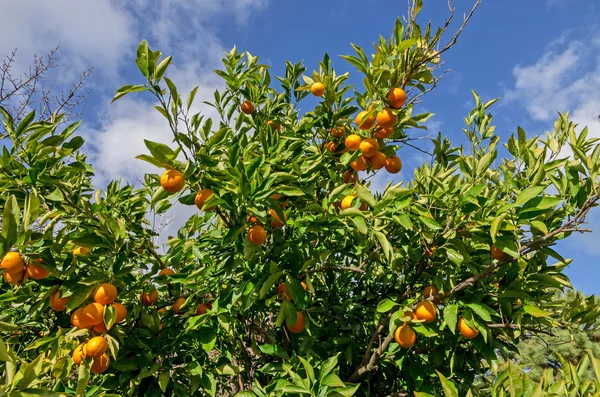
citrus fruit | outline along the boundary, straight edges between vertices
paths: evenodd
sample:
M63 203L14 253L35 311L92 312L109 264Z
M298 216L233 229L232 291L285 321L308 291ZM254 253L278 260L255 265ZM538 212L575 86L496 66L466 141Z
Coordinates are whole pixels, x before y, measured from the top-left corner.
M400 88L393 88L387 93L386 98L391 108L398 109L402 107L406 102L407 98L406 94L404 90Z
M291 325L286 321L286 325L289 331L295 334L301 333L305 328L305 321L303 313L299 312L297 312L297 318L295 323Z
M249 100L245 100L241 105L241 109L244 114L250 115L250 114L254 113L255 109L255 108L254 104L250 101Z
M61 311L65 310L66 305L70 297L60 298L60 290L59 290L54 293L51 296L49 304L51 308L55 311Z
M253 244L258 246L263 244L266 240L267 237L265 229L261 226L260 225L256 225L252 227L251 227L248 234L249 241Z
M91 326L97 325L103 321L104 307L101 303L94 302L85 306L81 314L85 322Z
M140 297L141 301L141 303L145 306L150 306L154 304L157 301L158 297L158 291L155 289L148 293L144 292L143 291Z
M353 152L360 148L360 146L362 139L359 135L353 134L352 134L345 138L345 147L352 152Z
M105 372L108 368L110 363L108 354L106 353L105 353L100 356L94 358L93 363L90 369L92 373L97 374L101 374Z
M360 130L366 130L370 129L373 125L375 121L375 115L371 115L368 117L366 117L369 112L367 111L360 111L356 117L355 121L357 125Z
M413 329L407 324L403 324L395 330L394 334L394 338L397 343L403 348L410 348L415 344L416 340L416 335Z
M357 171L365 171L368 167L369 164L367 159L364 155L360 155L355 161L351 162L351 168L352 168Z
M323 95L325 91L325 86L320 82L316 82L311 85L311 93L315 96L319 97L323 96Z
M179 170L171 169L164 172L161 177L160 183L164 190L170 193L176 193L183 189L185 182L183 175Z
M437 313L436 306L432 302L428 301L421 301L417 306L415 310L415 315L418 320L424 320L425 323L429 323L435 320Z
M173 304L172 308L174 313L177 314L181 314L184 312L182 311L181 310L181 306L185 303L186 299L181 297L178 297Z
M117 296L117 289L113 284L109 283L102 283L95 289L93 293L93 297L94 301L102 305L111 304L116 300Z
M386 159L385 168L389 173L394 174L399 173L402 168L402 163L399 157L395 155L392 155L392 156Z
M111 305L115 308L116 316L115 323L119 323L125 319L127 315L127 310L123 304L116 302Z
M202 210L206 201L213 195L213 191L211 189L205 188L206 189L201 189L196 195L194 201L198 209ZM212 211L215 207L212 207L204 209L207 212Z
M468 339L472 339L478 336L479 332L477 329L472 328L466 323L465 319L461 317L459 320L458 325L459 332L460 332L462 336Z
M381 152L380 153L379 151L372 156L368 158L368 160L371 166L374 170L378 170L384 167L385 165L386 159L385 155Z
M394 114L389 108L385 108L380 112L378 112L376 118L377 122L381 127L386 128L391 128L397 123L398 119L397 115Z
M49 276L49 271L42 267L34 263L31 263L27 265L26 272L28 276L29 277L35 280L40 280L44 279Z
M357 182L358 180L358 174L351 170L346 170L342 176L344 183Z
M0 263L0 268L4 269L9 272L15 272L25 268L25 264L19 252L8 252L4 257Z

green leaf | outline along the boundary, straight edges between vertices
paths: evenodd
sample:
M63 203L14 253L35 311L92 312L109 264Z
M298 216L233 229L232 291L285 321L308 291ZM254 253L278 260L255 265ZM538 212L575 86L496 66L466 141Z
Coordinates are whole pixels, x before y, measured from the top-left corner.
M436 372L441 382L445 397L458 397L458 391L455 385L450 381L440 372L436 370Z
M172 57L168 56L159 63L156 68L155 75L155 79L157 83L160 79L161 79L170 63L171 63Z
M116 319L116 312L115 308L111 305L106 305L104 310L103 319L106 329L110 330L115 323Z
M241 391L234 395L234 397L257 397L257 396L254 392L250 391Z
M498 216L494 218L494 219L491 224L491 229L490 231L492 242L495 242L497 233L499 228L506 217L507 217L508 213L505 212Z
M442 229L442 225L441 227L438 222L432 218L424 216L420 216L419 219L430 229L434 230L438 230Z
M509 236L498 236L495 242L496 247L507 254L513 258L518 258L520 255L518 246L513 237Z
M487 322L491 322L491 317L489 312L488 311L483 305L476 303L470 303L465 305L469 308L482 319Z
M279 271L270 275L262 286L260 290L260 292L259 299L263 299L266 295L274 283L280 279L283 273L283 271Z
M164 370L163 370L159 376L159 380L158 381L160 389L165 393L167 389L171 376L168 369Z
M189 111L196 95L199 86L195 86L190 92L187 99L187 110Z
M212 327L208 326L202 326L199 331L199 338L203 348L206 352L210 352L213 349L216 342L216 333Z
M375 199L369 190L364 186L358 183L355 186L356 192L358 196L359 199L363 202L367 204L372 208L374 208L376 204L376 200Z
M322 381L338 364L338 355L335 355L326 360L321 366L320 373L320 378L318 378Z
M546 188L545 186L532 186L522 191L518 196L515 202L515 204L520 205L522 205L526 203L530 200L542 193Z
M331 373L326 376L325 376L321 382L322 385L332 387L344 387L345 385L341 380L336 374Z
M2 236L6 242L7 248L11 247L15 243L17 239L17 232L19 225L19 219L20 209L17 202L15 195L11 195L5 203L2 220Z
M44 362L45 356L43 352L34 360L29 363L26 367L22 377L18 384L20 388L26 388L41 374Z
M266 344L264 345L260 345L259 348L264 354L275 356L279 357L286 360L290 358L289 357L288 353L280 346L275 344Z
M384 298L381 302L380 301L377 307L377 312L381 313L385 313L391 310L399 304L395 302L388 298Z
M541 309L533 304L526 304L523 308L524 311L532 316L537 318L542 317L546 317L551 315L551 313Z
M78 308L92 293L95 289L95 285L83 285L75 289L70 297L69 301L67 302L66 307L71 310ZM67 296L66 294L63 296Z
M374 234L378 240L385 255L387 261L391 260L392 253L392 248L386 236L381 232L375 231Z
M88 385L89 378L90 376L90 372L84 360L82 360L78 368L79 372L75 397L81 397L85 396L85 392Z
M456 327L458 319L458 311L459 307L457 304L453 304L445 307L443 311L443 318L451 332L454 334L456 333Z
M115 102L115 101L124 96L130 93L139 92L147 90L146 86L142 84L138 85L127 85L122 87L117 90L117 94L115 95L111 101L111 103Z
M408 230L412 230L413 229L413 225L409 216L405 213L401 213L393 216L393 219L406 229Z

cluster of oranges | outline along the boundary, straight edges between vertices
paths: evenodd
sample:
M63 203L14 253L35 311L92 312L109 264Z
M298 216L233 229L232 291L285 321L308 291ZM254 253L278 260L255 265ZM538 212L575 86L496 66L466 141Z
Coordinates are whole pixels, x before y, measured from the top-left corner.
M0 268L5 270L3 276L6 282L12 285L16 285L27 280L29 278L36 280L42 280L49 276L49 272L38 264L43 264L43 260L40 258L35 259L26 265L19 252L8 252L0 263Z
M303 313L297 310L296 315L296 321L294 324L290 324L286 319L286 327L291 333L298 334L304 331L305 327L305 318ZM291 301L291 298L284 283L282 283L278 286L277 293L278 297L284 301ZM307 290L307 286L304 282L300 282L305 292Z
M404 312L403 315L405 322L394 331L394 340L403 348L411 348L416 342L416 333L409 324L409 320L420 320L426 323L431 323L437 318L437 306L441 302L438 289L434 286L429 286L423 289L422 295L426 299L418 303L414 311ZM479 330L472 328L468 325L462 316L458 323L458 329L462 336L468 339L472 339L478 336Z

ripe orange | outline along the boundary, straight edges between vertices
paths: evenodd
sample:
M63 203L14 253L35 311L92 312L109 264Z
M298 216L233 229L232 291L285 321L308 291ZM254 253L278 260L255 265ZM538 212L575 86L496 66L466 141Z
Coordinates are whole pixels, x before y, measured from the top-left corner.
M111 305L115 308L116 316L115 323L119 323L125 319L127 315L127 310L123 304L116 302Z
M299 312L297 312L297 318L295 323L291 325L286 321L286 325L289 331L295 334L301 333L305 328L305 321L303 313Z
M407 324L403 324L395 330L394 334L394 338L397 343L403 348L409 348L413 346L416 342L416 335L413 329Z
M60 298L60 290L58 290L51 296L49 304L51 308L55 311L61 311L65 310L66 305L69 299L69 297L64 298Z
M506 254L501 250L494 245L492 245L491 252L491 254L494 259L499 261L504 259L506 256Z
M245 100L241 105L241 109L244 114L250 115L250 114L254 113L255 109L255 108L254 104L250 101L249 100Z
M83 359L84 361L86 357L85 348L86 343L82 343L77 347L74 350L72 354L72 358L75 364L78 365L80 364Z
M272 228L284 227L286 220L288 219L284 211L284 220L282 221L275 210L271 209L267 212L273 219L271 220L271 224Z
M326 144L326 148L329 152L334 153L335 153L337 148L337 144L335 142L331 141L330 141Z
M325 91L325 86L320 82L316 82L312 84L311 89L311 93L315 96L319 97L323 96L323 95Z
M164 275L166 276L171 275L176 273L172 270L173 269L168 268L162 268L158 274L158 276L162 276Z
M94 358L93 363L90 369L92 373L97 374L102 374L108 369L110 361L107 353L105 353L100 356Z
M248 215L247 218L247 222L250 223L257 223L258 219L254 216L252 215Z
M375 121L375 115L371 115L367 118L365 118L369 112L367 111L360 111L356 117L355 121L357 125L360 130L366 130L370 129L373 125Z
M351 195L349 196L347 196L342 200L341 205L341 209L344 210L348 208L352 207L352 203L355 197L356 196Z
M377 141L377 140L371 138L367 138L360 143L360 147L362 154L366 157L371 157L378 153L379 149L379 145Z
M390 127L386 128L380 127L379 129L378 127L376 134L374 135L378 138L383 139L387 138L393 134L393 127Z
M164 172L160 179L160 183L164 190L170 193L176 193L183 189L185 182L183 175L179 170L171 169Z
M83 308L78 309L72 313L71 318L71 324L75 327L79 329L89 328L91 325L87 323L83 315Z
M368 161L373 169L378 170L384 167L386 162L386 158L384 154L383 153L378 151L378 152L373 155L373 156L369 157Z
M29 263L31 264L27 265L26 272L28 276L29 277L35 280L40 280L44 279L49 276L49 271L42 267L34 263Z
M271 196L271 200L272 199L279 202L280 207L284 208L288 206L289 202L289 200L285 200L284 202L281 202L281 198L284 197L280 194L275 194Z
M392 155L392 156L386 159L385 168L389 173L394 174L399 173L402 168L402 163L400 159L397 155Z
M72 251L72 255L75 256L84 256L88 255L91 251L89 247L77 247Z
M206 303L201 303L197 305L196 312L197 315L202 315L208 313L206 312L212 308L212 304L210 303L204 304Z
M354 172L352 170L349 170L345 171L342 178L343 178L344 183L357 182L358 180L358 175Z
M440 298L439 297L439 290L434 286L428 286L424 288L423 292L423 296L424 298L428 298L433 296L433 298L432 302L437 305L441 302Z
M376 119L378 124L384 128L391 128L397 123L398 119L397 115L396 115L388 108L386 108L382 110L383 111L377 113L377 115Z
M174 313L177 314L181 314L184 312L180 310L182 305L185 303L186 299L181 297L178 297L173 304L172 308Z
M415 311L405 311L407 312L403 312L403 317L410 317L411 320L416 320L417 318L415 313L413 312Z
M25 269L24 269L13 272L9 272L5 271L3 276L5 281L11 285L16 285L23 280L23 277L25 273Z
M344 127L340 127L338 128L333 127L331 130L331 135L336 138L340 138L344 136Z
M198 209L202 210L206 201L207 200L213 195L213 191L211 189L205 188L206 189L201 189L196 195L194 201ZM214 207L210 207L210 208L203 209L207 212L213 211Z
M103 322L104 307L101 303L93 302L84 307L81 315L84 320L89 326L93 326Z
M151 306L157 301L158 297L158 291L155 289L149 292L150 293L142 292L142 293L140 297L142 305L147 306Z
M21 257L19 252L8 252L4 257L0 263L0 268L4 269L9 272L15 272L19 271L25 267L25 264Z
M252 244L260 246L261 245L265 242L267 237L265 229L261 226L260 225L256 225L252 227L251 227L249 231L248 236L249 240Z
M359 135L353 134L352 134L345 138L345 147L352 152L353 152L360 148L360 146L362 139Z
M269 126L270 126L274 129L278 131L278 132L281 131L281 125L277 123L276 123L272 120L268 120L266 123L267 128Z
M429 323L435 320L437 313L436 306L432 302L428 301L422 301L416 306L415 314L418 320L424 320L425 323Z
M109 283L102 283L95 289L93 293L93 297L94 301L102 305L111 304L116 300L117 296L117 289L113 284Z
M103 322L98 324L93 327L93 330L98 333L103 333L107 332L107 329L104 323Z
M351 162L351 168L352 168L357 171L365 171L368 167L368 163L367 159L364 155L360 155L355 161Z
M392 88L388 93L386 97L391 108L398 109L402 107L406 102L407 98L406 94L404 90L400 88Z
M459 320L458 324L458 328L462 336L468 339L472 339L478 336L479 332L478 330L470 327L462 317Z

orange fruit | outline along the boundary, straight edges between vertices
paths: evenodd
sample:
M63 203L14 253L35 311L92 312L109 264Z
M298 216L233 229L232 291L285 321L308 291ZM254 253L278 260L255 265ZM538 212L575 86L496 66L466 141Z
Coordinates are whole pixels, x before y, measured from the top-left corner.
M212 304L210 303L204 304L206 303L201 303L197 305L196 312L197 315L202 315L208 313L206 312L212 308Z
M331 135L336 138L340 138L344 136L344 127L340 127L338 128L333 127L331 130Z
M206 201L213 195L213 191L211 189L205 188L206 189L201 189L196 195L194 201L198 209L202 210ZM214 207L210 207L210 208L203 209L207 212L213 211Z
M491 252L491 254L494 259L499 261L504 259L506 256L506 254L501 250L494 245L492 245Z
M185 182L183 175L179 170L171 169L164 172L160 179L160 183L164 190L170 193L176 193L183 189Z
M174 313L177 314L181 314L184 312L180 310L182 305L185 303L186 299L181 297L178 297L173 304L172 308Z
M116 300L117 296L117 289L113 284L109 283L102 283L95 289L93 293L93 297L94 301L102 305L111 304Z
M282 299L286 298L287 300L291 300L291 298L287 291L286 284L282 283L278 286L277 293L278 297ZM304 282L300 282L305 292L307 290L307 286Z
M357 125L360 130L366 130L370 129L373 125L375 121L375 115L372 115L367 118L366 117L369 112L367 111L360 111L356 117L355 121Z
M325 91L325 86L320 82L316 82L312 84L311 89L311 93L315 96L319 97L323 96L323 95Z
M72 255L75 256L85 256L91 252L90 248L88 247L77 247L72 251Z
M106 328L104 323L103 322L98 324L93 327L93 330L98 333L103 333L107 332L107 328Z
M360 143L360 147L362 154L366 157L371 157L375 155L379 150L379 146L378 142L374 139L370 138L367 138Z
M351 170L346 170L342 176L344 183L357 182L358 180L358 175L354 172Z
M82 313L81 313L84 320L89 326L93 326L103 322L104 305L96 302L93 302L84 307Z
M140 297L140 298L142 305L147 306L151 306L157 301L158 297L158 291L155 289L148 293L144 292L143 291Z
M400 159L397 155L392 155L392 156L386 159L385 168L389 173L394 174L399 173L402 168L402 163Z
M376 134L374 135L378 138L383 139L387 138L393 134L393 127L389 127L385 128L381 127L379 129L378 127Z
M16 285L23 280L23 277L25 273L25 269L24 269L17 271L13 272L9 272L5 271L3 276L5 281L9 284L12 285Z
M272 228L284 227L286 220L287 222L287 217L285 213L284 214L284 220L282 221L275 210L271 209L267 212L273 219L271 220L271 224Z
M352 134L345 138L345 147L352 152L353 152L360 148L360 146L362 139L359 135L353 134Z
M458 322L458 328L462 336L468 339L472 339L478 336L479 332L478 330L470 327L462 317L461 317Z
M125 319L127 315L127 310L123 304L116 302L111 305L115 308L116 316L115 323L119 323Z
M281 131L281 125L277 123L276 123L272 120L268 120L266 123L267 128L269 126L270 126L274 129L278 131Z
M4 269L9 272L15 272L19 271L25 267L25 263L21 257L19 252L8 252L4 257L0 263L0 268Z
M75 348L72 354L72 358L75 364L79 365L83 359L84 361L86 357L85 347L86 343L82 343L82 344Z
M328 151L332 153L335 153L337 148L337 144L335 142L331 141L329 141L325 146Z
M286 321L286 325L289 331L295 334L301 333L305 328L305 321L303 313L299 312L297 312L297 318L295 323L291 325Z
M394 114L389 108L385 108L380 112L377 113L377 118L376 116L377 123L381 126L385 128L391 128L397 123L398 119L397 115Z
M410 326L410 325L405 323L396 329L394 333L394 338L397 343L403 348L407 348L407 349L411 347L415 344L416 340L416 335L414 331Z
M280 203L279 202L280 207L287 207L289 203L289 200L285 200L284 202L281 202L281 199L283 196L280 194L275 194L271 196L271 200L272 199L276 201L279 201Z
M423 297L426 298L433 296L434 299L432 301L434 304L438 305L441 301L439 297L439 290L434 286L428 286L424 288L423 293Z
M435 320L437 313L436 306L432 302L428 301L421 301L417 306L415 312L416 318L419 320L424 320L425 323L429 323Z
M403 317L410 317L411 320L416 320L417 318L415 313L413 312L415 311L405 311L407 312L403 312Z
M360 155L355 161L351 162L351 168L352 168L357 171L365 171L368 167L368 163L367 159L364 155Z
M398 109L402 107L406 102L407 98L406 94L404 90L400 88L393 88L387 93L386 98L391 108Z
M32 263L31 262L28 266L27 264L26 272L28 276L29 277L35 280L41 280L46 278L49 274L48 270L36 264Z
M71 324L75 327L79 329L89 328L91 325L87 323L83 315L83 308L79 308L72 313L71 318Z
M61 311L65 310L66 305L69 299L69 297L64 298L60 298L60 290L57 290L56 292L52 294L49 304L51 308L55 311Z
M267 237L265 229L261 226L260 225L256 225L252 227L251 227L249 231L248 236L249 240L252 244L260 246L261 245L265 242Z
M341 205L341 209L344 210L348 208L352 207L352 203L355 197L356 196L351 195L349 196L347 196L342 200Z
M245 100L241 105L241 109L244 114L249 115L255 112L255 108L254 104L250 101L249 100Z
M372 156L368 158L368 160L371 166L374 170L378 170L384 167L386 162L386 158L384 154L383 153L378 151Z
M164 275L166 276L171 275L176 273L172 270L173 269L168 268L162 268L158 274L158 276L162 276Z
M90 369L92 373L97 374L102 374L108 369L110 361L107 353L105 353L100 356L94 358L93 363Z
M367 204L363 202L363 204L362 202L359 208L359 210L364 211L366 211L368 209L368 205Z

